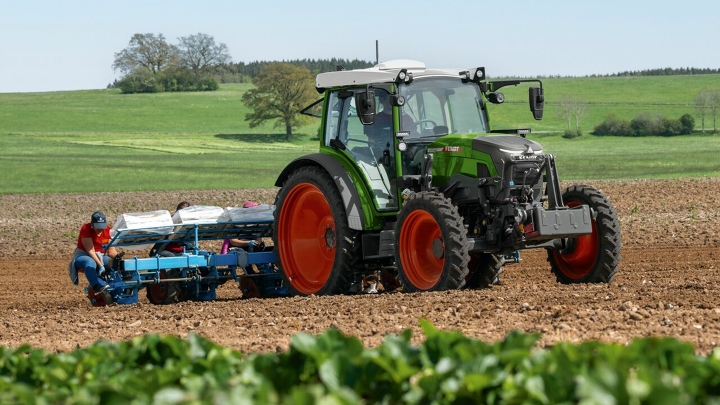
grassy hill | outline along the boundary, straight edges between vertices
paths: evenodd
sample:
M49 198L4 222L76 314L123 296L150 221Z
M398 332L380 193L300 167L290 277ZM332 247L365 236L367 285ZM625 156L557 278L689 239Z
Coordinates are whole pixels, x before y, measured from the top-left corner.
M677 119L684 114L695 114L693 107L694 99L700 91L711 89L720 89L720 75L696 75L694 76L652 76L618 77L555 78L543 79L546 101L544 117L543 121L534 121L530 115L527 104L527 88L522 86L514 87L506 87L500 90L506 95L506 103L498 108L493 108L491 117L495 126L502 121L503 126L514 127L528 125L537 131L553 131L562 132L568 126L559 113L558 102L567 97L572 97L580 101L588 103L587 114L579 123L584 134L588 134L609 115L613 114L627 121L644 112L656 113L671 119ZM700 129L700 121L696 117L696 128Z
M281 128L275 130L271 124L251 129L244 118L248 110L241 101L242 94L252 87L248 84L228 84L213 92L122 95L118 90L99 90L41 93L0 94L0 162L5 172L0 187L0 193L52 193L57 192L216 189L271 187L283 167L294 158L315 151L317 122L297 129L295 139L286 143ZM720 165L715 157L720 153L720 140L717 136L699 135L670 138L649 137L637 139L588 136L594 126L611 113L629 120L639 113L647 111L673 118L693 112L692 103L699 90L719 87L720 75L692 76L556 78L543 80L547 101L544 121L534 121L527 107L527 86L505 87L506 104L490 106L493 128L531 127L547 152L556 154L562 180L657 177L720 176ZM559 116L557 102L567 95L589 103L588 112L580 124L586 136L568 141L560 136L567 123Z

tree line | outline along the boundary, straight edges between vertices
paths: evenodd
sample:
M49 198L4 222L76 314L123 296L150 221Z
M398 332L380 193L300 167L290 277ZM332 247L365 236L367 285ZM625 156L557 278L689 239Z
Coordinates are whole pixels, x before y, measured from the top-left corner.
M715 74L720 74L720 69L704 68L693 68L689 67L681 68L673 68L667 67L665 68L648 69L635 71L625 71L612 74L604 75L606 77L644 76L659 76L682 75L692 75ZM596 77L601 75L592 75Z
M216 42L212 36L201 33L178 38L178 43L174 44L168 42L162 34L138 33L132 36L127 47L116 53L112 67L114 71L122 73L122 77L107 87L120 88L123 93L150 93L166 91L210 91L219 88L219 83L250 82L261 73L264 67L275 62L266 61L244 62L233 62L225 44ZM305 68L313 74L334 70L339 66L349 69L354 69L371 67L373 63L356 59L352 60L333 58L329 59L302 59L283 61L281 62Z
M285 60L279 61L281 63L287 63L298 67L302 67L306 68L314 75L324 72L332 71L336 70L339 65L348 70L373 67L374 63L357 59L349 60L350 59L332 58L330 59L305 59ZM239 79L233 82L244 82L252 79L259 75L264 67L269 64L278 62L278 61L254 61L249 63L241 62L225 64L224 68L227 72L233 75L238 75Z

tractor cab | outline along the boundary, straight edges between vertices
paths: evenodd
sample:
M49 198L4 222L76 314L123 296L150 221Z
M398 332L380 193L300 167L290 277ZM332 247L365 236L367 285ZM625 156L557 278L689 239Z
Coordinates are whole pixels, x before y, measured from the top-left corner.
M366 69L322 73L317 76L316 88L326 96L303 112L324 118L321 151L343 155L346 164L355 166L362 175L361 184L369 185L368 195L373 201L373 210L380 214L397 212L403 190L419 190L423 184L430 184L432 165L428 163L428 152L439 151L461 153L470 139L490 132L487 112L483 95L491 102L502 102L503 95L494 91L499 87L485 81L485 68L478 68L471 71L427 69L420 61L394 60ZM535 105L535 110L542 116L542 105ZM319 112L321 105L326 109L324 115ZM445 137L436 147L432 144Z

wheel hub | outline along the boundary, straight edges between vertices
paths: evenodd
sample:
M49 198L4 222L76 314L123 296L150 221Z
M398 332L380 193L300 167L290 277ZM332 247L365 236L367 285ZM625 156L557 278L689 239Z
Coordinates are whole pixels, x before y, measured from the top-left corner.
M330 226L324 228L325 231L323 236L324 240L324 245L327 249L328 250L334 249L336 246L336 242L337 244L335 229Z
M577 238L568 238L564 240L563 247L562 249L558 250L559 253L564 254L570 254L574 252L577 246Z
M441 259L444 255L444 250L443 243L441 239L442 238L435 238L433 241L432 246L432 250L433 254L437 259Z

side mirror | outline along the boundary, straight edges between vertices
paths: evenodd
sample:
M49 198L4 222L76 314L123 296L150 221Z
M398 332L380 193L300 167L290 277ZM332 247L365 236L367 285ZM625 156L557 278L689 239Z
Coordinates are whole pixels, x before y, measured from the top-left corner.
M530 109L533 115L536 120L541 120L543 116L544 100L544 92L542 88L534 87L529 87L529 99Z
M387 167L390 167L391 162L389 150L390 146L389 142L386 147L383 151L382 164Z
M375 114L376 112L375 95L373 91L367 89L363 92L359 92L355 93L355 104L357 111L358 116L360 120L363 125L370 125L374 123Z

